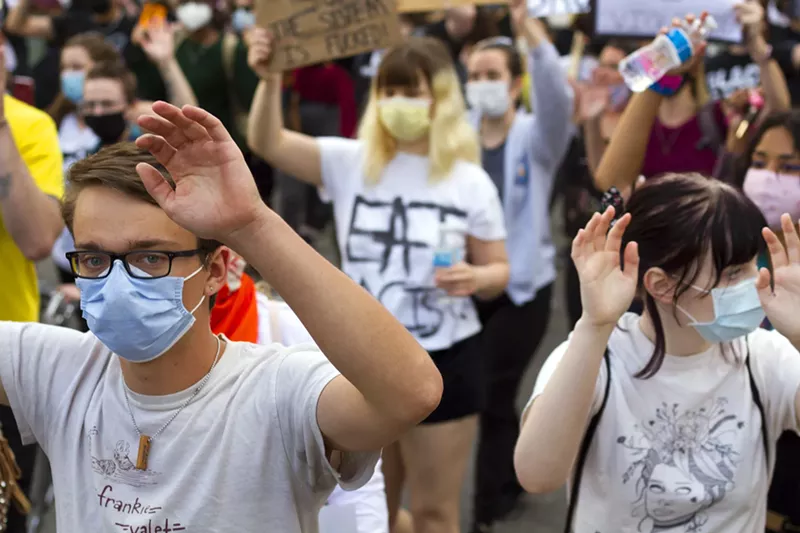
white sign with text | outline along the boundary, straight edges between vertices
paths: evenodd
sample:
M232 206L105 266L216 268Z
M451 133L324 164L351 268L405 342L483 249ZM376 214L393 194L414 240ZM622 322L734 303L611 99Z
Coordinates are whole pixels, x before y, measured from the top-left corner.
M697 15L706 10L716 21L719 27L710 35L711 39L735 43L741 42L742 30L736 19L733 7L738 0L597 0L596 13L596 33L600 35L610 35L649 38L655 36L662 27L670 25L673 18L681 18L690 13Z
M552 16L585 13L590 12L590 4L589 0L528 0L528 10L531 17L548 17Z

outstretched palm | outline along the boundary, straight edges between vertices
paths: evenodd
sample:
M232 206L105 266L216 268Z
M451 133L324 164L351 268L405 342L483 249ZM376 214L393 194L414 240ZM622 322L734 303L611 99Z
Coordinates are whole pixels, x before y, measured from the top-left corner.
M200 237L226 241L233 233L257 220L265 207L261 201L252 176L237 145L219 120L200 108L189 106L180 109L164 102L155 102L152 109L157 116L145 115L139 119L140 126L151 133L136 140L139 147L149 150L166 169L176 184L174 189L166 182L158 171L149 165L141 164L137 169L148 191L174 221Z
M615 213L613 207L609 207L603 215L595 214L584 230L580 230L572 245L572 257L579 275L582 305L586 319L594 325L614 325L631 304L637 288L639 259L636 243L628 243L624 253L625 266L621 269L620 256L622 237L630 219L630 214L624 215L609 232L608 229Z
M774 282L770 285L771 277L768 269L762 267L757 280L757 287L762 305L772 325L783 335L794 342L800 341L800 322L797 317L800 312L800 240L791 217L785 213L781 220L785 246L772 230L764 229L763 234L768 246L772 264Z
M163 63L170 59L174 56L175 49L174 38L174 27L163 25L157 25L148 29L146 38L141 45L145 52L152 61L157 64Z

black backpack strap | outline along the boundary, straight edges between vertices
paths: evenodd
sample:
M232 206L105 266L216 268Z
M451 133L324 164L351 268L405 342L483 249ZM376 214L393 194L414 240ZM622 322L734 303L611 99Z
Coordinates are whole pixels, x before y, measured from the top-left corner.
M574 468L574 476L572 485L570 489L570 495L568 505L567 516L564 533L571 533L572 529L572 524L577 506L578 499L582 474L586 459L595 433L608 400L610 388L611 374L610 355L607 348L603 356L607 374L606 384L603 399L598 411L591 419L584 436L581 444Z
M769 458L769 439L767 423L767 419L761 396L754 379L751 367L749 341L746 337L745 341L747 349L746 360L745 360L748 373L750 387L753 400L759 411L761 418L761 433L765 456L767 463L767 472L769 472L770 459Z

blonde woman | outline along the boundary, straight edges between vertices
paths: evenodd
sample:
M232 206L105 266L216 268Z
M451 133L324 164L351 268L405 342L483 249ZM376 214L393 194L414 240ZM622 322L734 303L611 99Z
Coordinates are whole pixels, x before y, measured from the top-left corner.
M374 77L358 139L312 138L283 128L281 109L281 76L267 71L272 45L270 36L261 29L254 31L248 62L261 78L251 112L249 143L253 151L279 170L324 189L333 204L343 270L385 305L430 353L442 374L445 394L438 408L426 421L403 437L399 444L405 469L416 533L452 533L458 531L460 491L484 398L481 359L476 340L481 327L470 296L491 299L502 293L510 276L505 249L505 227L497 189L480 165L477 135L467 122L458 80L448 52L435 40L414 37L386 52Z

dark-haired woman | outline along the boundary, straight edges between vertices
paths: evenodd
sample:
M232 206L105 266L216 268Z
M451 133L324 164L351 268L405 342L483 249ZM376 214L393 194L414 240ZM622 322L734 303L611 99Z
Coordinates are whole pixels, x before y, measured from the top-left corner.
M537 19L528 18L525 1L512 2L511 11L517 36L523 37L530 48L530 59L535 116L518 107L523 81L523 59L510 38L497 38L477 43L467 62L469 80L466 89L473 123L480 133L483 166L500 192L508 234L507 249L511 270L510 285L498 298L477 304L484 329L480 335L487 368L487 405L481 417L474 503L476 531L481 531L509 512L522 492L513 470L513 448L520 430L515 404L520 381L546 330L549 321L552 287L555 277L555 249L550 229L548 204L557 170L569 144L573 103L572 94L555 48L548 40L546 30Z
M759 126L752 140L739 172L735 179L737 185L743 187L745 193L762 211L770 228L780 232L780 218L783 213L791 214L793 220L800 218L800 111L769 114Z
M766 224L760 211L738 188L694 174L669 176L647 183L632 194L627 212L607 235L615 210L596 215L574 240L572 252L580 277L584 313L568 341L553 352L541 372L526 413L515 457L516 470L524 487L531 492L549 492L571 480L568 532L583 533L599 531L702 531L706 533L764 530L768 486L774 465L776 440L783 430L799 431L800 327L800 241L788 214L781 219L787 242L785 249ZM766 240L774 267L774 290L768 269L757 270L756 259ZM646 302L642 316L625 312L636 294ZM769 332L758 327L766 312L778 331Z

